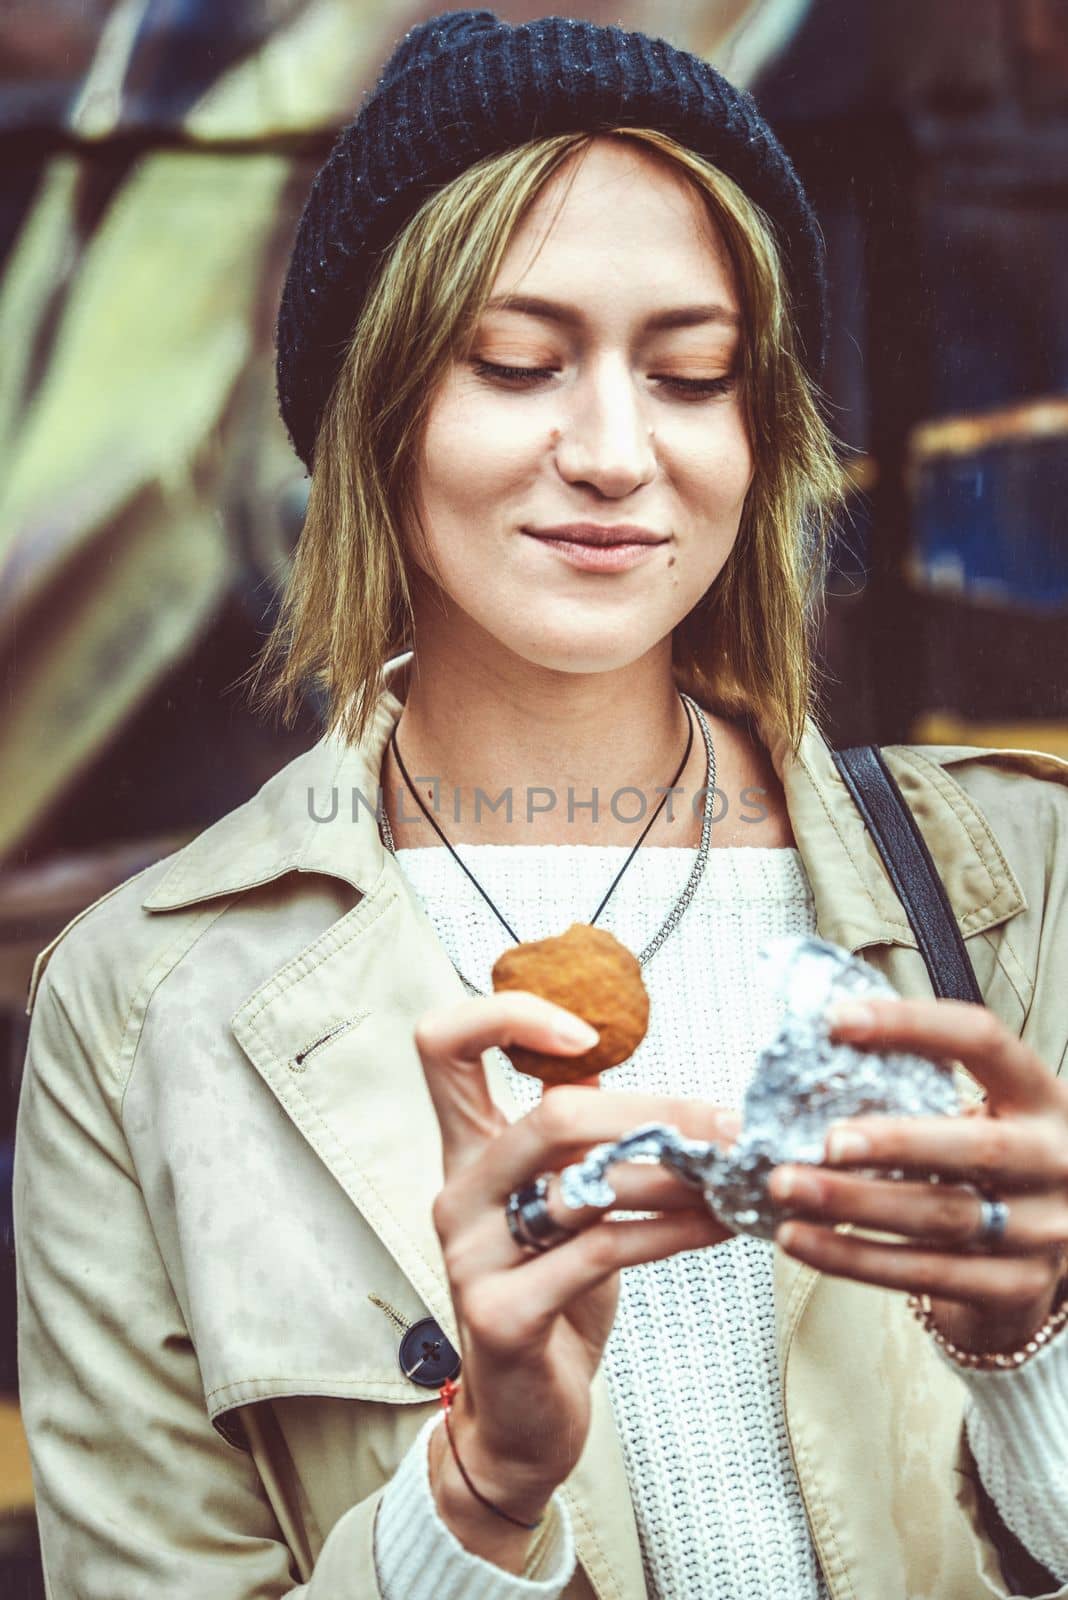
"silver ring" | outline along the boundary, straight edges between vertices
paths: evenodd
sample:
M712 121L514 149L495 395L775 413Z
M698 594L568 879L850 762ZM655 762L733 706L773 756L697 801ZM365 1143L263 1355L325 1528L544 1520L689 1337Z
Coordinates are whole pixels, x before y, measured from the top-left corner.
M976 1245L983 1246L999 1242L1005 1237L1009 1219L1009 1206L1003 1201L995 1197L985 1196L981 1198L981 1209L978 1229L974 1241Z
M510 1194L505 1207L506 1220L513 1239L524 1250L533 1253L542 1253L574 1237L575 1231L562 1226L551 1216L546 1201L548 1177L543 1175Z

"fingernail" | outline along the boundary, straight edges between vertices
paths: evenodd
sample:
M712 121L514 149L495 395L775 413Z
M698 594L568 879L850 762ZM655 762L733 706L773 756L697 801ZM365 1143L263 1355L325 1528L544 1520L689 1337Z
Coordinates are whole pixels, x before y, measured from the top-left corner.
M827 1010L825 1017L827 1024L832 1027L840 1025L847 1026L871 1026L875 1020L874 1008L864 1002L852 999L835 1001Z
M828 1134L826 1145L826 1152L828 1161L848 1161L867 1156L870 1152L870 1143L866 1137L856 1132L835 1130Z
M566 1046L590 1048L600 1040L598 1031L581 1019L573 1016L565 1016L555 1021L553 1027L557 1040Z
M717 1130L721 1136L733 1136L740 1132L742 1125L742 1117L740 1113L732 1110L719 1112L717 1120Z
M813 1203L817 1202L821 1199L819 1182L811 1174L789 1170L780 1170L772 1176L769 1184L774 1198L784 1201L792 1200Z

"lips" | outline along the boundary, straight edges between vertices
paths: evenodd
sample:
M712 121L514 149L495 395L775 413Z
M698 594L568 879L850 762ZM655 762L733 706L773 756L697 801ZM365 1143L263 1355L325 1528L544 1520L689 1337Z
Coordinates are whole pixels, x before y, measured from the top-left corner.
M629 524L608 526L589 523L580 523L540 529L529 528L524 531L534 537L545 540L553 540L602 548L625 545L644 544L659 544L667 541L667 537L644 527Z
M541 536L532 538L532 542L541 544L550 561L563 561L575 569L591 573L622 573L652 560L656 553L667 541L641 542L633 540L623 543L597 544L575 540Z

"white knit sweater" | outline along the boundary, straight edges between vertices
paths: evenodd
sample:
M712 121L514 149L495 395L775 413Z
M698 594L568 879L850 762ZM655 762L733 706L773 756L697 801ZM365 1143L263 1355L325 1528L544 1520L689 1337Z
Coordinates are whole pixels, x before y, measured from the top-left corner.
M627 1268L603 1362L633 1499L650 1600L827 1598L788 1447L774 1344L771 1243L739 1235L718 1246ZM611 1072L612 1089L704 1098L738 1108L760 1047L777 1026L779 1003L754 979L758 946L773 935L815 932L813 899L800 855L793 848L713 848L697 892L675 931L643 970L651 1004L649 1033L631 1059ZM1016 1373L960 1374L971 1394L965 1424L981 1475L1005 1521L1062 1582L1068 1578L1068 1338L1060 1337ZM574 1571L575 1551L566 1508L558 1495L524 1577L512 1575L466 1550L436 1513L428 1481L427 1443L439 1413L423 1427L383 1495L376 1524L375 1553L384 1600L554 1600ZM627 856L626 847L464 845L457 852L523 940L544 938L590 917ZM401 849L397 859L450 957L464 976L488 994L492 962L513 941L444 847ZM645 948L674 904L693 865L692 849L647 847L637 853L597 922L637 952ZM542 1087L499 1054L524 1112L537 1103Z

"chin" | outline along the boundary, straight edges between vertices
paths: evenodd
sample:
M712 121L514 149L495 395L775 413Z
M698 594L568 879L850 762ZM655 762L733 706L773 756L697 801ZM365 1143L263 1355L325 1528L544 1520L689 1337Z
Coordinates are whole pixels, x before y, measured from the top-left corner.
M621 670L640 658L651 646L652 641L642 642L636 650L633 637L626 646L621 648L618 625L612 629L612 637L599 642L591 641L584 644L572 637L555 644L520 644L513 641L507 642L514 653L531 665L550 671L571 675L593 674Z

